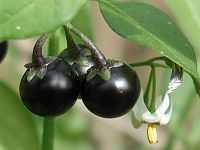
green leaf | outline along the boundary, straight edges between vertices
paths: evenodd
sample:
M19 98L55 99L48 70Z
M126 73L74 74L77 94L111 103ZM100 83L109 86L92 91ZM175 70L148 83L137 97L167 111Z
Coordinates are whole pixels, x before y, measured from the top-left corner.
M21 0L17 1L9 0L1 0L0 3L0 39L14 39L25 38L33 36L38 35L52 31L63 25L66 22L71 20L76 14L81 7L85 4L87 0L50 0L52 1L46 0Z
M0 80L0 122L1 120L0 127L0 134L1 132L0 141L0 150L2 146L5 150L18 150L16 149L25 150L38 150L39 148L39 140L37 134L36 129L33 118L31 117L30 112L28 112L21 102L17 94L4 83Z
M126 3L110 1L106 0L102 0L100 3L100 8L103 15L108 24L112 29L115 32L127 39L133 41L137 43L153 49L161 53L160 54L165 56L180 65L196 79L198 79L197 67L196 60L196 56L193 48L191 45L179 29L168 16L158 9L150 5L142 3Z
M93 31L91 16L91 12L89 11L90 9L90 3L88 3L88 4L81 8L78 14L73 18L72 23L75 27L76 27L88 37L89 39L94 40ZM77 36L72 37L74 38L77 43L82 43L82 42L79 37L78 39Z
M91 21L91 17L89 13L89 6L90 6L88 2L87 5L85 5L81 8L77 14L72 20L72 24L76 27L91 39L93 39L93 33ZM62 29L61 27L60 32L59 47L61 50L65 49L67 45L66 36L64 33L63 27ZM74 40L76 44L83 43L81 39L76 36L77 35L72 34Z
M200 35L200 9L199 11L200 1L198 0L165 0L165 2L168 6L175 17L179 25L183 30L186 35L190 40L194 47L197 48L200 52L200 41L199 43Z

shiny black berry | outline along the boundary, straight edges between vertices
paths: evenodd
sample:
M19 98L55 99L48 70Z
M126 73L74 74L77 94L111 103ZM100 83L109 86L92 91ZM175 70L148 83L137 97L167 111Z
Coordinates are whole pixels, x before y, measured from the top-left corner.
M65 112L73 106L77 99L80 88L80 83L79 78L77 74L74 70L69 63L60 59L52 59L44 58L42 54L42 46L47 37L42 35L36 43L33 52L32 59L32 63L26 65L27 69L21 80L19 90L22 102L31 112L40 116L48 117L53 116L57 116Z
M136 72L127 65L123 63L112 60L106 60L105 56L101 52L89 38L87 37L71 24L69 23L64 27L73 32L80 37L87 46L90 47L92 58L96 64L90 68L87 72L86 78L84 78L81 87L81 95L83 102L88 109L93 113L101 117L110 118L120 117L129 111L133 107L137 100L140 92L140 82Z
M110 76L109 80L105 80L98 74L97 74L90 80L89 81L85 80L82 84L81 91L81 95L83 102L88 109L93 113L101 117L110 118L120 117L121 116L125 114L133 107L137 100L140 92L140 82L136 72L127 65L125 64L121 64L123 65L109 67L110 71Z
M1 63L5 56L7 52L8 42L7 41L4 41L0 42L0 63Z
M76 73L67 62L62 62L64 61L56 59L48 65L47 70L43 78L41 79L35 75L31 81L26 80L30 70L30 69L27 70L23 76L20 83L20 94L22 101L27 108L32 112L35 114L42 116L56 116L62 114L66 111L73 106L76 101L79 91L79 79Z

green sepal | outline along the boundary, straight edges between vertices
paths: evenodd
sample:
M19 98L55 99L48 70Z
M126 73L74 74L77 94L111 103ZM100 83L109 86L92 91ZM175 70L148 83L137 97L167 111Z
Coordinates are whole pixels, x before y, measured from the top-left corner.
M95 67L91 67L88 71L86 81L90 81L92 79L97 75L98 71Z
M34 69L30 69L28 72L27 79L28 82L30 82L36 74L36 71Z
M78 55L77 57L74 53L73 55L68 47L67 49L63 50L59 56L57 57L59 58L66 61L71 64L71 65L75 62L82 66L87 67L88 67L89 63L87 58L86 56L88 55L89 57L89 53L86 54L87 55L80 56Z
M84 67L88 67L89 65L88 59L85 57L81 57L77 60L75 61L80 65Z
M27 77L27 81L30 82L33 78L35 75L41 80L43 79L46 73L47 69L46 67L41 67L43 68L37 69L33 68L29 69Z
M84 49L85 51L84 52L84 56L92 56L92 54L90 50L91 49Z
M108 65L114 67L119 67L123 65L124 63L123 62L111 59L109 59L106 61L110 64Z
M102 69L99 74L99 75L102 79L106 81L110 79L111 73L109 68L105 67L103 68Z

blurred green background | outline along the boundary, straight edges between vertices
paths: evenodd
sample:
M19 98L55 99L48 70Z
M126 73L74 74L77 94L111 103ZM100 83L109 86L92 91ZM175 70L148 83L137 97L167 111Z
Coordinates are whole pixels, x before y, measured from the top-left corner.
M146 136L146 125L139 129L134 129L131 124L130 113L124 116L116 119L104 119L91 114L84 106L81 100L78 100L76 104L70 111L63 115L56 118L55 150L145 150L149 149L162 150L185 150L194 150L199 149L200 143L200 117L198 116L200 112L199 108L200 104L199 98L195 93L194 85L190 77L184 73L183 84L172 94L173 102L173 111L172 118L168 126L162 126L158 127L159 144L149 145ZM18 86L25 69L23 65L31 61L31 55L33 47L37 37L29 39L14 41L9 41L9 48L7 56L0 66L0 150L40 150L42 131L42 123L43 119L30 113L23 105L19 97ZM152 57L159 56L159 54L146 48L132 43L120 37L113 32L111 30L103 19L99 11L97 2L91 1L81 10L73 21L73 24L78 27L81 31L94 40L98 47L100 48L107 58L117 59L129 63L145 60ZM200 6L200 0L141 0L139 1L150 3L166 12L177 24L192 44L196 50L197 58L199 58L200 44L200 9L197 8ZM157 69L158 77L158 86L157 95L164 93L169 80L170 70ZM143 89L147 84L149 68L135 68L140 77ZM66 42L61 29L56 32L59 39L59 51L62 51L66 46ZM81 41L76 39L78 43Z

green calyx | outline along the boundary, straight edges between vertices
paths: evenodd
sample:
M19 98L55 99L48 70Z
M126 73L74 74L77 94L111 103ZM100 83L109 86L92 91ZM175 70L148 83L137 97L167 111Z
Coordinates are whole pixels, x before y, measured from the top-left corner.
M99 74L99 75L103 80L108 81L110 79L111 73L109 68L105 67L103 68L102 69Z
M55 60L55 58L50 56L51 57L45 58L45 62L47 62L40 67L38 67L34 66L34 65L33 63L29 63L24 66L28 69L27 81L29 82L34 78L32 77L36 76L40 79L42 80L45 75L47 70L47 66L53 61Z
M109 68L105 67L100 70L99 70L95 67L91 67L88 71L87 77L86 80L89 81L93 79L96 75L99 75L102 79L106 81L110 79L111 73Z
M39 69L32 68L28 70L27 81L30 82L34 77L35 76L39 77L38 78L42 80L46 73L47 69L48 68L44 67Z
M86 81L90 81L91 80L97 75L98 71L95 67L91 67L88 71Z

